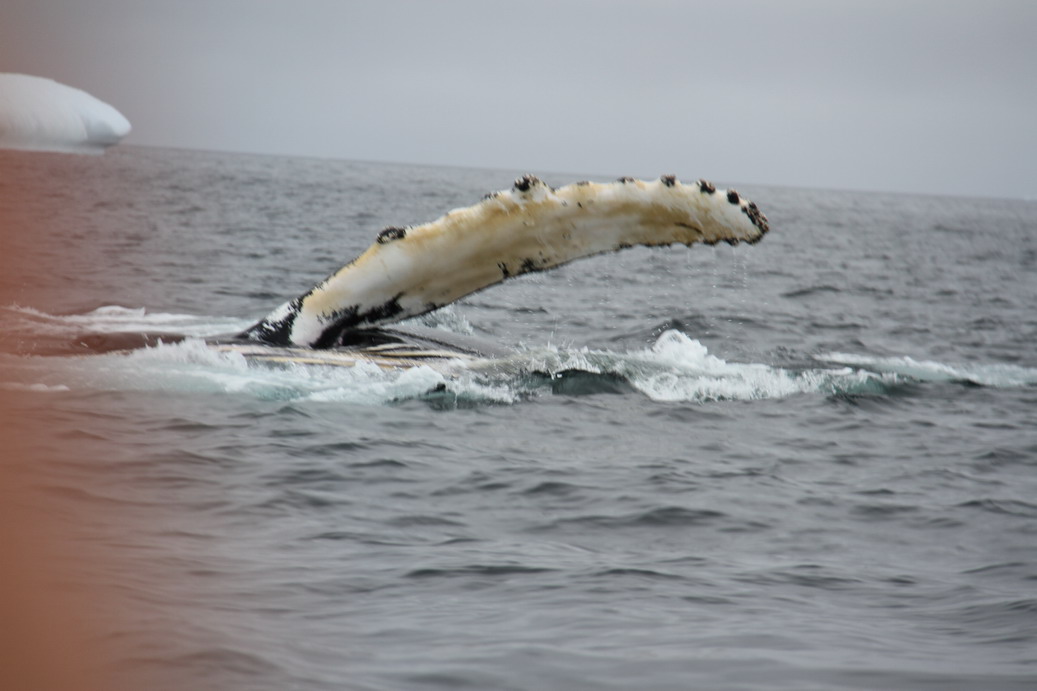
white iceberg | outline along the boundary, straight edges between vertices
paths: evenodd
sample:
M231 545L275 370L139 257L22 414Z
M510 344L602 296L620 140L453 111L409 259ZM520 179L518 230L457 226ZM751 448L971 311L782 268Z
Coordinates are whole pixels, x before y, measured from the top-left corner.
M118 142L130 132L131 124L118 110L83 91L45 78L18 74L0 73L0 148L85 153L97 153Z

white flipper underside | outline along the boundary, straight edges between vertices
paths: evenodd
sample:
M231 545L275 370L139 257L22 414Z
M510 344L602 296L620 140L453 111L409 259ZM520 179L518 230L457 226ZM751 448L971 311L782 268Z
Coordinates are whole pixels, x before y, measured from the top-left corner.
M553 268L583 257L639 245L755 243L768 231L767 221L755 205L731 190L718 190L705 181L684 185L669 175L652 182L625 178L613 183L577 183L554 190L533 176L518 179L512 189L489 195L477 205L451 211L433 222L406 228L386 228L368 250L304 295L286 303L241 335L245 338L273 344L309 347L332 347L344 331L378 327L427 312L516 275Z

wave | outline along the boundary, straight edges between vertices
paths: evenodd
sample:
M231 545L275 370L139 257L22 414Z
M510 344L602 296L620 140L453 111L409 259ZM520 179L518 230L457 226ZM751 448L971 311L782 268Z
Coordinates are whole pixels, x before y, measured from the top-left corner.
M910 357L878 357L841 353L829 353L815 356L818 361L843 365L879 374L891 374L918 382L952 382L1001 388L1025 386L1037 384L1037 369L1007 364L948 364L924 360L916 360Z
M228 317L218 317L150 311L143 307L131 308L114 305L102 306L83 314L54 315L29 307L15 304L0 308L0 319L4 324L5 331L12 331L37 336L49 336L67 338L71 334L77 332L108 333L141 332L177 334L201 338L236 332L252 321Z
M653 401L696 403L785 399L796 396L882 396L910 383L947 381L997 387L1037 384L1037 370L1009 365L951 365L902 357L878 357L833 353L816 356L819 367L784 368L762 363L731 362L710 353L705 345L676 329L664 331L649 347L623 352L554 346L525 347L505 357L434 368L422 365L404 369L385 369L366 362L352 367L255 363L236 352L219 352L200 339L242 328L242 319L149 311L108 305L80 315L51 315L26 307L6 307L15 331L25 334L68 334L69 329L94 332L145 331L187 334L187 340L121 353L56 357L8 355L2 387L27 392L58 393L77 390L206 393L247 396L259 399L385 406L416 399L441 408L515 404L542 396L639 395ZM471 326L464 317L451 311L435 321L440 328L470 333Z
M845 368L829 369L790 370L759 363L729 362L709 353L702 343L677 330L669 330L662 333L650 348L624 353L584 349L544 348L517 355L511 364L529 371L546 373L554 379L572 377L572 372L590 373L614 382L616 377L650 399L665 402L707 402L711 401L779 399L802 394L882 394L899 381L895 376L877 375Z

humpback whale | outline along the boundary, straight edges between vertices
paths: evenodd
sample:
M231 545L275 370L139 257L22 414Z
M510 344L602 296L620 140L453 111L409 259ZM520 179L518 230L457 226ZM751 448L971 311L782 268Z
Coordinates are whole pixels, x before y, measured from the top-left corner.
M555 189L530 174L517 179L511 189L491 193L472 206L455 209L428 223L404 227L388 227L379 232L370 248L305 293L281 305L239 334L206 340L209 346L221 351L238 353L253 362L351 366L364 361L387 369L424 365L447 371L459 360L474 365L494 354L492 346L466 344L443 332L395 323L427 313L520 274L548 270L579 259L636 246L757 243L769 230L768 221L756 205L732 189L723 190L702 179L686 185L670 174L648 182L625 177L609 183L578 182ZM91 334L78 341L94 353L130 349L183 340L169 334Z
M768 231L768 221L755 204L732 190L719 190L705 179L686 185L670 174L649 182L625 177L610 183L577 182L555 190L533 175L518 178L511 189L488 194L478 204L450 211L434 221L422 225L384 228L368 250L305 293L285 303L237 336L238 343L284 348L325 350L357 344L357 333L384 332L383 327L434 310L514 276L551 269L584 257L636 246L757 243ZM372 347L389 348L384 341Z

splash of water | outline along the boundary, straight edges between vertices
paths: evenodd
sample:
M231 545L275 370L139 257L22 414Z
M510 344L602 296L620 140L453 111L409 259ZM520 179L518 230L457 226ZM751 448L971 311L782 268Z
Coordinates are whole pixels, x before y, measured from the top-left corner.
M8 373L3 387L26 391L57 393L69 390L191 392L248 396L263 399L377 405L417 399L484 404L512 404L552 392L570 395L602 393L636 393L659 402L749 401L807 395L880 395L905 382L961 381L986 386L1016 386L1037 383L1037 371L1008 365L959 366L902 357L884 358L833 353L816 357L825 367L788 369L761 363L730 362L710 353L702 343L677 330L666 331L649 347L628 352L552 346L525 348L510 356L446 370L423 366L388 370L366 362L350 367L291 364L259 364L233 352L218 352L200 338L241 328L241 319L150 312L110 305L82 315L57 316L22 307L6 308L16 318L13 328L28 334L53 334L73 329L105 333L121 331L177 332L191 336L187 340L123 353L67 357L3 355ZM472 330L466 319L452 311L436 324L445 329Z

